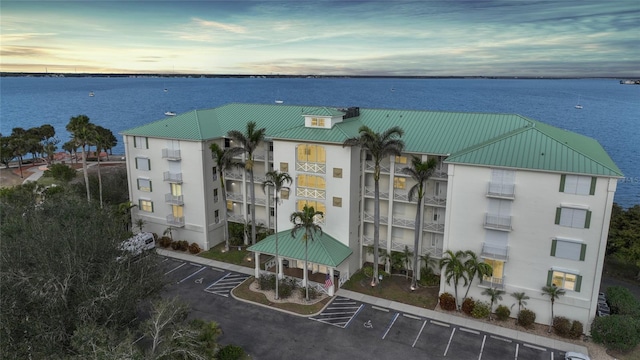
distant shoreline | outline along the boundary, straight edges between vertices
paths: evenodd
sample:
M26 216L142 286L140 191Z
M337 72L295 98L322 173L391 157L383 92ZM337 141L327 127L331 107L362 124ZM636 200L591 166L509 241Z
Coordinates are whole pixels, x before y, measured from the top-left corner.
M376 78L399 79L535 79L539 80L544 79L554 80L575 79L612 79L627 80L636 79L636 76L622 77L615 76L577 77L532 76L400 76L378 75L293 75L271 74L177 74L145 73L40 73L18 72L0 72L0 77L52 77L75 78L86 77L109 78L310 78L314 79L331 78Z

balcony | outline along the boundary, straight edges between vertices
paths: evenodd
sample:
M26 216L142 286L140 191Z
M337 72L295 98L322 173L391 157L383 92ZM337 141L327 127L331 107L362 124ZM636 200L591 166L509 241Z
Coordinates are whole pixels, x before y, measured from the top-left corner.
M184 205L183 196L184 195L177 195L177 196L170 193L166 193L168 194L165 194L165 202L169 204L176 205Z
M504 289L505 287L505 277L500 278L496 277L488 276L483 276L482 280L481 281L480 286L487 287L489 287L497 289Z
M374 214L371 212L365 212L364 215L364 221L374 223ZM387 225L388 223L388 217L386 216L380 216L380 222L378 222L382 225Z
M439 169L435 170L431 178L434 179L446 180L448 176L446 167L445 169Z
M365 162L365 171L368 172L373 172L375 169L375 162L371 160L369 160ZM380 165L380 169L381 173L390 173L390 164L388 163L381 163Z
M324 163L302 162L298 162L297 160L296 165L296 171L306 172L311 173L318 173L325 174L326 172L326 164Z
M408 197L409 192L404 190L394 190L393 193L394 196L394 200L399 200L409 202L409 195Z
M443 248L431 247L427 249L426 248L425 254L428 254L435 258L440 259L443 257Z
M415 230L415 219L406 218L397 216L393 216L392 222L393 221L393 226L398 226L407 228Z
M487 196L489 197L505 199L509 199L513 200L515 196L515 184L506 184L489 182L488 185Z
M502 260L504 261L508 260L508 251L509 249L507 245L500 245L485 243L483 243L482 251L481 253L481 257L498 260Z
M168 171L163 173L164 181L166 181L174 183L182 183L182 173L172 173Z
M365 186L365 196L368 197L374 198L375 196L375 190L374 186ZM379 193L379 198L382 199L389 199L389 193L385 191L380 190Z
M365 246L369 246L373 247L374 243L373 239L373 235L369 235L365 234L364 236L363 234L363 245ZM379 244L378 244L380 249L387 249L387 240L381 237L379 240Z
M324 190L320 190L311 188L297 187L296 190L296 196L301 197L317 199L326 199L326 191Z
M166 149L162 149L162 158L165 159L175 161L181 160L181 152L180 150L170 149L164 148Z
M507 216L491 214L487 213L485 216L484 228L488 229L504 231L512 231L511 222L511 216Z
M396 175L405 176L407 177L411 175L404 174L402 171L404 168L409 168L412 166L409 164L396 163L394 166L394 171Z
M238 214L228 213L227 219L231 222L241 223L245 223L245 220L244 215L240 214Z
M243 195L240 193L227 192L226 195L226 199L229 200L239 202L243 202Z
M176 227L184 227L185 223L184 217L177 217L173 215L167 215L166 220L167 220L167 224Z
M224 176L226 180L241 180L243 179L244 171L236 170L225 170L224 172Z
M407 247L409 251L413 252L413 245L411 244L407 244L403 242L394 240L392 239L391 247L392 251L393 251L403 252ZM413 240L410 241L413 242Z
M426 196L425 195L424 200L425 205L443 207L447 206L446 205L446 198L441 198L434 196L428 197L430 196Z
M430 223L426 222L424 223L423 224L423 231L439 233L444 233L444 224Z

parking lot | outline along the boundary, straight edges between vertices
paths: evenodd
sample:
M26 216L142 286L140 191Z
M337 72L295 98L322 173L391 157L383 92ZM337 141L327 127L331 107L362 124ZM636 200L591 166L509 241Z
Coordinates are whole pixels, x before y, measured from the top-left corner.
M217 268L175 259L165 258L161 263L165 278L169 283L189 285L190 288L200 288L207 293L225 297L229 297L230 291L249 277L249 275L230 272Z
M468 359L502 359L535 360L563 359L564 352L521 342L517 340L506 338L483 332L392 310L340 297L337 297L322 313L310 318L312 320L339 327L358 338L371 337L403 347L409 347L431 355L435 358Z

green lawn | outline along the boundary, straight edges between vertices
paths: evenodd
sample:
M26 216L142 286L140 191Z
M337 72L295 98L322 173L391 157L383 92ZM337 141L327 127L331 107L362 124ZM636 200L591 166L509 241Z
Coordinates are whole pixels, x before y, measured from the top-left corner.
M202 257L219 261L252 268L254 267L254 254L246 250L246 247L241 247L239 251L237 247L231 247L228 251L224 251L225 246L224 242L211 249L203 252L198 255ZM250 257L251 261L247 261Z

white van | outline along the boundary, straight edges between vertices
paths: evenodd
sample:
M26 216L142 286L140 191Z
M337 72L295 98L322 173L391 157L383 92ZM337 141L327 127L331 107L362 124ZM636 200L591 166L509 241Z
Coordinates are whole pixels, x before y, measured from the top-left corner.
M155 248L155 239L153 233L147 232L142 232L144 233L139 233L132 237L127 240L123 241L120 246L120 249L129 253L134 256L140 255L144 252Z

